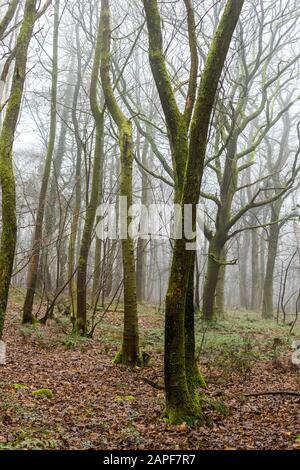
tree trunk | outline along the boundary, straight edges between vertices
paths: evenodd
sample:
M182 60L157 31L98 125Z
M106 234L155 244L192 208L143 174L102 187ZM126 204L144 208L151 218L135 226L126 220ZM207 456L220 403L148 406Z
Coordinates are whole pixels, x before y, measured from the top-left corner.
M225 285L226 269L226 265L224 264L220 266L219 273L216 290L216 294L215 301L216 314L218 318L224 318L225 314ZM221 257L222 262L226 262L226 259L225 250L222 250Z
M138 318L137 313L136 278L134 248L134 242L128 235L126 239L122 240L122 254L124 277L124 319L123 342L121 351L117 355L115 359L115 363L121 363L125 365L141 365L141 361L139 353ZM132 132L131 123L128 122L121 134L120 138L121 142L120 146L121 150L121 173L120 194L127 199L128 209L132 204L132 167L133 163L132 140ZM132 221L131 217L127 215L127 227L129 227Z
M78 262L77 283L77 306L75 331L81 335L86 335L87 331L87 273L88 259L92 240L92 236L99 197L101 178L102 180L101 170L103 166L104 150L104 110L99 108L97 97L97 89L100 66L101 38L101 25L99 21L92 74L90 89L90 103L92 112L96 125L96 139L94 152L93 173L90 200L88 204L81 242Z
M77 235L79 239L78 231L79 225L79 220L81 205L81 174L82 152L82 144L77 116L77 106L80 90L82 80L81 71L81 53L80 48L79 27L77 24L76 29L77 66L77 75L73 98L72 109L72 119L77 148L76 155L75 184L75 202L72 211L71 232L68 251L68 277L70 281L69 286L69 292L71 303L73 321L75 321L76 315L76 284L75 279L76 249Z
M280 229L279 224L275 224L270 226L270 230L268 244L267 264L266 269L264 284L263 299L262 318L269 319L273 318L273 288L274 274L278 244ZM275 215L276 219L277 221L277 215Z
M261 280L260 279L259 247L259 243L258 234L254 228L251 232L251 268L252 276L251 281L252 279L251 290L251 309L255 311L255 310L259 309L260 305L260 294L259 296L260 288L260 284Z
M172 85L166 67L163 50L160 14L156 0L144 0L149 38L149 56L151 68L160 97L161 102L167 122L173 156L175 176L175 202L181 202L182 210L186 204L191 204L194 208L199 201L206 151L208 130L218 85L233 33L243 5L243 1L228 1L212 42L202 74L198 96L193 110L194 101L191 94L186 105L186 111L183 116L179 110L172 89ZM194 257L186 248L185 239L175 240L172 263L166 300L165 345L165 372L166 416L170 423L190 422L203 419L199 398L190 393L188 383L185 356L185 318L186 300L189 281L189 275L193 266ZM194 29L192 14L193 10L190 2L186 2L189 26L189 30ZM191 55L194 59L194 35L190 33ZM194 114L191 123L190 133L188 133L188 121L189 110ZM193 211L193 228L196 228L196 211ZM190 80L190 91L194 88ZM197 79L197 66L196 68L196 83Z
M217 285L218 283L221 266L220 262L221 260L222 246L213 239L209 244L209 248L207 266L206 276L205 280L203 296L203 305L202 310L204 319L207 321L212 321L214 317L215 313L215 298Z
M239 256L240 278L240 303L242 308L248 309L249 307L248 285L247 274L247 268L248 258L250 239L250 234L247 230L243 235L242 247L239 251L240 255Z
M94 262L93 280L92 293L92 302L93 308L96 308L98 303L100 292L100 291L104 287L100 285L103 266L101 266L102 249L103 241L98 238L97 237L95 241ZM100 219L96 217L96 225L99 223ZM104 267L105 265L105 256L103 255Z
M3 37L6 30L14 16L18 6L20 0L11 0L10 2L7 10L0 22L0 41L1 41Z
M189 274L185 308L185 365L187 381L189 392L192 397L197 401L198 389L199 387L206 388L206 384L204 379L198 368L196 357L195 323L195 319L194 278L195 275L194 268L196 261L192 259L191 266ZM196 258L196 251L191 254Z
M17 228L16 211L16 199L15 180L13 168L13 157L12 152L15 133L20 111L26 74L27 57L28 49L37 15L35 10L36 4L36 0L27 0L25 5L24 16L19 34L17 40L15 51L15 64L11 90L3 123L0 136L0 180L2 195L2 229L0 251L0 340L2 337L6 310L15 252Z
M41 271L46 273L46 278L48 281L45 285L48 292L52 293L53 284L56 284L57 292L66 281L62 277L60 270L61 262L66 251L62 249L64 233L64 222L61 217L59 220L59 227L56 244L57 266L56 279L56 283L52 283L49 261L52 249L51 245L53 241L53 237L56 230L56 224L57 216L63 216L57 213L57 204L60 192L59 187L59 182L61 175L61 171L66 149L66 140L68 129L68 122L72 100L72 94L73 90L72 77L74 65L74 57L72 57L69 74L68 75L64 102L61 117L61 126L58 139L57 147L53 161L53 168L49 186L49 191L45 211L45 230L44 239L46 247L44 249L41 263L42 267Z
M145 254L146 254L147 241L141 238L138 238L137 247L137 258L136 271L137 297L137 301L142 303L145 299L145 286L146 264L146 258Z
M53 42L52 73L51 106L50 129L49 134L48 145L39 199L32 249L32 255L29 267L27 281L27 288L23 311L23 323L32 323L33 317L32 313L38 273L40 254L42 245L43 225L48 184L51 170L51 165L54 151L56 132L57 110L57 91L58 69L58 40L59 18L59 12L60 0L56 0L55 5L54 21Z
M101 163L103 156L104 130L104 117L101 113L101 119L97 120L96 129L96 140L94 154L93 174L91 194L89 204L87 209L84 227L81 242L78 262L77 283L77 305L76 332L83 336L87 334L87 273L88 259L92 240L92 236L96 213L98 202L98 193L100 185L101 174L100 176Z
M137 261L136 265L137 287L137 301L142 303L145 299L146 274L147 252L147 241L139 236L137 244ZM142 171L142 176L141 180L142 186L142 194L141 201L143 207L147 207L149 203L148 196L149 191L148 188L149 182L146 174L144 170L140 170ZM149 165L147 155L149 147L149 144L147 140L145 140L143 148L142 157L142 163L144 167L148 168ZM150 132L150 130L147 131Z
M101 9L102 46L101 51L101 74L103 91L108 109L118 128L121 163L120 188L120 193L122 200L126 202L126 208L120 208L121 212L121 217L126 227L126 233L122 237L122 255L124 279L124 324L122 348L115 358L115 363L119 363L131 366L141 365L142 363L139 351L138 318L137 313L136 280L136 271L135 266L134 243L132 238L128 236L128 228L132 222L132 218L127 211L132 206L133 200L132 176L133 168L133 157L132 126L131 121L126 118L118 104L115 98L110 78L110 43L111 37L110 14L109 0L102 0Z

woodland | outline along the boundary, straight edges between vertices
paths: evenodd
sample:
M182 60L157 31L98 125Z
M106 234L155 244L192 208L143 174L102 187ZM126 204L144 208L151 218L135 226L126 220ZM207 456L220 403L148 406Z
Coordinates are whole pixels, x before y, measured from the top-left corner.
M300 450L300 3L295 0L0 0L0 451L31 450Z

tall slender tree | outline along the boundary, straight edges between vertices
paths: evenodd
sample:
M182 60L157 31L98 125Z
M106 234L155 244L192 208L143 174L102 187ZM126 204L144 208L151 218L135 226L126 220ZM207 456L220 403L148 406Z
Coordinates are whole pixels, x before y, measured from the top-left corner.
M99 199L100 187L102 179L101 171L103 167L104 149L104 117L105 107L98 103L98 84L100 65L102 30L101 20L99 20L91 81L90 88L90 106L96 126L96 133L94 153L93 169L90 198L87 206L84 226L81 240L78 263L77 282L77 300L76 323L75 328L78 333L85 336L87 332L87 276L88 258L92 241L93 231Z
M16 200L15 179L13 167L13 147L16 128L20 112L26 73L28 49L33 32L33 29L38 16L36 0L27 0L25 4L24 15L13 54L15 61L11 90L0 135L0 180L2 195L2 229L0 251L0 339L2 336L10 283L12 273L16 242L17 225L16 216Z
M52 74L51 97L50 127L49 132L48 143L39 198L38 207L36 216L35 227L32 246L32 255L28 270L27 283L27 288L25 300L23 308L23 323L32 323L33 319L33 307L38 275L38 270L42 245L43 231L43 226L48 186L51 170L51 166L54 152L56 136L57 112L57 94L58 72L58 48L59 32L60 10L60 0L55 0L54 7L53 45L52 46Z
M120 194L127 202L128 209L132 206L133 200L132 182L133 158L132 125L131 121L126 117L116 100L110 78L111 31L110 20L110 6L108 0L102 0L101 7L102 40L101 49L101 73L102 85L106 104L109 111L118 128L121 166L120 185ZM134 243L127 233L123 235L122 244L122 255L124 279L124 318L123 341L121 350L115 358L115 362L132 366L141 365L142 362L139 350L138 318L137 309L136 284L136 277ZM132 217L127 210L127 214L123 214L126 226L129 227L132 221Z

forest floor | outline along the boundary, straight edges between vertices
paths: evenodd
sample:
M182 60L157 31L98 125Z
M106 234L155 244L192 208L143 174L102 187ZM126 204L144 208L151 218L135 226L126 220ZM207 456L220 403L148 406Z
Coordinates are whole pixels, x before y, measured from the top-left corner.
M277 325L275 321L261 321L258 314L245 312L231 312L226 320L219 321L208 331L204 331L200 321L197 327L199 362L208 384L204 406L206 425L201 427L171 426L163 421L164 391L152 387L147 380L162 384L163 370L163 314L149 306L139 306L141 348L151 354L151 362L147 368L131 370L111 363L122 338L122 312L109 312L98 327L92 340L70 336L70 320L65 316L46 325L22 326L20 322L22 301L14 296L10 303L4 338L7 346L7 365L0 368L0 449L145 449L149 450L170 449L300 449L300 397L281 394L249 397L246 393L285 390L300 391L300 371L291 366L291 340L300 337L300 324L296 325L290 337L290 326Z

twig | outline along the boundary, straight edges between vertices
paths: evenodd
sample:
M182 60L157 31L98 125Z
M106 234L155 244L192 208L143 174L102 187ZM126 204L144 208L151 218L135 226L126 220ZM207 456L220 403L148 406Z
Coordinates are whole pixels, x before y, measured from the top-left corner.
M257 392L256 392L244 394L245 397L252 397L267 395L285 395L296 396L300 396L300 392L294 391L290 391L278 390L276 391Z

